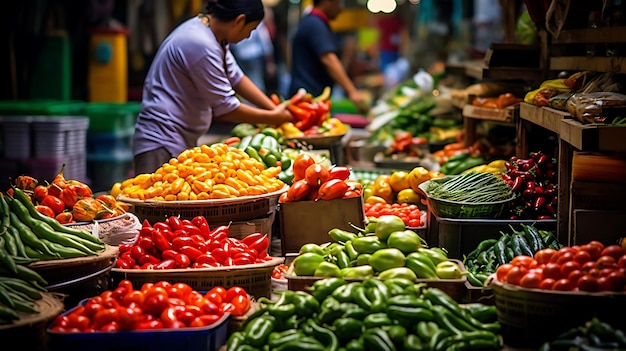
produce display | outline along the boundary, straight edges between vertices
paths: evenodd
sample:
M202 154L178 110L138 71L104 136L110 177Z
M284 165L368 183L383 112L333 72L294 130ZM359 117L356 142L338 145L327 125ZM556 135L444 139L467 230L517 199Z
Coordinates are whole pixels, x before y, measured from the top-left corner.
M520 286L526 288L565 291L598 292L624 292L626 287L626 276L624 272L626 265L626 249L616 244L606 246L598 241L591 241L585 244L574 246L565 246L558 249L548 248L539 250L533 255L526 254L514 257L511 262L500 265L496 271L496 278L502 282Z
M128 209L128 205L117 200L109 194L94 195L91 188L86 184L79 181L65 178L63 174L64 164L51 183L46 184L28 175L21 175L16 178L14 187L22 190L33 204L38 212L55 219L62 224L81 222L87 222L116 217L124 214ZM8 189L6 193L11 194L14 189Z
M51 324L49 331L55 333L84 333L130 331L193 328L198 328L210 326L218 322L225 313L234 316L242 316L250 309L251 303L249 297L244 289L240 287L232 287L228 289L218 286L204 293L192 289L189 285L179 282L158 281L153 283L147 283L135 288L130 280L121 280L114 289L105 291L99 295L90 298L67 313L57 316Z
M436 171L431 171L421 166L406 171L402 170L391 171L390 174L377 172L375 173L362 170L354 170L354 177L363 187L363 197L365 203L374 204L405 204L421 204L421 199L419 185L424 182L431 179L442 177L444 175Z
M328 200L357 197L361 196L362 189L362 185L356 181L349 180L350 174L350 168L343 166L334 166L329 168L323 164L316 162L315 158L306 152L301 152L293 162L292 168L293 172L293 183L286 192L281 194L278 201L280 203L311 200Z
M626 349L626 336L623 330L614 328L611 324L605 322L597 318L593 318L581 326L573 328L562 333L554 340L544 343L539 349L539 351L581 351L585 350L604 351Z
M372 221L386 215L393 215L401 218L407 227L414 228L422 227L426 225L426 220L422 217L426 216L426 212L421 210L416 204L411 204L407 202L390 204L378 202L373 204L366 201L363 205L366 217Z
M465 350L469 349L498 350L502 347L499 336L500 325L496 318L495 306L472 304L460 305L442 290L435 288L426 288L409 280L398 278L384 281L373 279L351 282L336 277L315 281L309 293L300 291L287 291L282 293L277 301L260 300L261 307L251 315L238 330L231 334L227 343L227 351L260 349L264 347L270 350L414 350Z
M495 273L499 266L505 264L509 263L516 257L522 255L534 256L539 250L548 249L558 250L562 247L558 242L554 233L550 231L540 230L532 225L520 224L518 230L512 226L510 233L504 233L497 239L485 239L473 250L469 254L463 258L463 263L467 271L467 279L470 284L477 287L483 287L491 274Z
M265 194L280 190L285 184L277 178L282 169L277 166L266 168L264 163L250 156L244 151L222 143L210 145L203 145L186 150L160 167L153 173L140 174L121 182L120 195L137 200L176 201L224 199Z
M297 276L308 276L354 278L363 278L376 276L380 279L402 278L414 281L418 279L462 279L463 273L458 264L449 260L445 251L437 248L427 248L424 239L412 230L408 230L400 217L388 215L373 220L361 231L354 233L335 228L328 232L331 242L327 245L322 246L310 243L302 246L297 257L293 261L293 274Z
M147 269L162 270L167 269L202 268L245 265L264 262L272 258L266 254L270 241L266 234L254 233L248 235L240 240L229 236L229 226L225 225L210 228L205 216L196 216L191 220L181 219L175 216L171 216L165 221L152 224L144 220L137 239L134 244L122 244L119 248L119 257L115 263L115 268L128 269Z
M23 263L29 263L41 260L57 260L69 258L92 256L97 254L105 249L105 244L99 239L91 235L91 233L62 225L55 219L38 212L26 193L20 189L13 187L12 196L6 195L0 196L0 213L3 219L2 228L3 233L0 239L3 251L12 257L9 261L14 260Z
M514 157L504 164L506 171L502 174L502 178L509 184L513 192L517 197L509 208L510 210L510 219L535 219L539 220L556 218L557 212L558 193L557 178L557 164L554 158L540 151L530 153L530 157L525 159Z

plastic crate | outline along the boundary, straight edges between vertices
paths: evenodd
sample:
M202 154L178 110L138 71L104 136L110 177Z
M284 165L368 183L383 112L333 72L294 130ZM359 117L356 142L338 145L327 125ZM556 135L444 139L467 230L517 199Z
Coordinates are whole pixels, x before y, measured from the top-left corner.
M113 150L124 150L129 151L132 147L132 138L134 134L134 129L133 127L115 132L109 132L93 134L88 132L87 137L87 152L91 154L104 154L109 153Z
M110 150L106 153L89 153L86 158L87 166L87 177L89 180L89 184L93 191L109 191L114 183L128 179L132 168L133 156L131 150Z
M14 117L5 117L1 119L3 150L4 157L8 159L26 159L30 157L32 148L31 145L30 118Z
M86 103L82 101L62 101L50 99L34 99L32 100L8 100L0 101L0 116L35 116L39 115L54 116L78 116L82 115Z
M85 162L86 154L81 155L63 156L58 157L36 158L30 158L23 161L23 173L31 176L41 181L52 181L65 164L64 173L65 178L77 180L82 182L86 182L87 178L85 170Z
M159 351L163 350L194 351L216 351L226 343L228 335L227 330L231 317L231 313L225 313L220 320L210 326L193 328L108 332L87 332L83 333L73 332L61 333L47 330L50 351L76 351L80 350L101 351ZM78 306L64 313L64 315L72 313Z
M134 128L135 121L140 110L140 102L129 102L127 103L90 103L86 105L83 112L90 119L90 124L88 130L89 134L124 132Z
M86 154L86 133L89 123L89 119L82 117L57 117L53 118L47 117L34 117L31 122L32 126L34 143L34 157L52 157L65 155Z
M131 280L134 286L140 286L145 283L150 282L157 282L163 280L174 282L183 282L191 286L194 290L203 291L207 291L216 286L222 286L227 289L234 286L239 286L245 289L248 294L257 298L262 297L270 297L271 289L271 273L275 267L284 262L283 258L275 257L270 260L262 263L245 265L209 268L154 270L125 269L113 268L111 271L114 282L118 283L124 279Z

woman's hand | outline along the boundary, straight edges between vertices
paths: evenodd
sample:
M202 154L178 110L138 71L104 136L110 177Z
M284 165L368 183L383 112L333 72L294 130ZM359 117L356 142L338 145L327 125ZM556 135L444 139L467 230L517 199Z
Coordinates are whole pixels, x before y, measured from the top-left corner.
M360 113L365 114L369 111L369 107L367 103L366 98L364 94L357 90L354 90L348 97L355 105Z
M271 124L275 124L277 126L281 125L282 123L289 122L293 121L293 117L291 113L287 108L289 101L285 100L274 108L272 111L272 120L275 120L276 122Z

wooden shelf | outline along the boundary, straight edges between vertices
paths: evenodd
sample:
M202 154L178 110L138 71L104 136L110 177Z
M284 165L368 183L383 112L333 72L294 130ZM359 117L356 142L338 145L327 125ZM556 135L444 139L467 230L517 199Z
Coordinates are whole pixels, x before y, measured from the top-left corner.
M561 56L559 57L552 57L550 60L549 69L555 71L567 70L576 71L594 71L603 72L626 73L626 57L621 56L609 57L597 57L575 56Z
M626 37L626 26L617 26L619 27L614 27L590 29L562 30L557 38L551 37L552 44L566 44L589 43L619 43L624 42L624 38Z
M560 138L579 150L586 151L621 152L626 151L626 143L623 142L626 140L626 126L617 126L594 124L583 124L576 120L572 119L561 120L560 134Z
M519 115L519 104L500 109L487 108L474 106L470 104L468 104L463 107L463 111L462 113L464 117L469 118L509 123L514 123Z
M543 72L539 69L514 67L495 67L491 68L486 66L484 62L482 60L478 61L471 61L466 63L466 75L473 78L478 79L507 80L521 80L528 81L539 80L544 78Z
M551 131L557 134L560 134L561 120L566 119L571 119L572 117L568 112L562 111L548 107L540 107L528 103L522 102L520 105L520 111L519 115L521 119L526 120Z

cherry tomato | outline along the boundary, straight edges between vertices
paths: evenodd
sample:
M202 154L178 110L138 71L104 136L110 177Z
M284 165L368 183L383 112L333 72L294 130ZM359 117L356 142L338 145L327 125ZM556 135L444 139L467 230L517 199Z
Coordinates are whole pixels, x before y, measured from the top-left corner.
M192 291L193 289L187 284L182 282L178 282L173 284L172 285L168 290L167 288L168 297L173 298L171 297L183 299L185 302Z
M112 322L119 322L119 312L117 308L107 308L99 311L93 316L93 324L95 329L99 329L108 324Z
M146 296L142 306L143 312L158 316L161 314L163 310L169 307L169 303L167 295L162 293L154 293L149 296Z
M232 299L231 303L234 307L233 311L232 312L233 316L243 316L249 309L251 304L248 296L241 295L237 295Z

